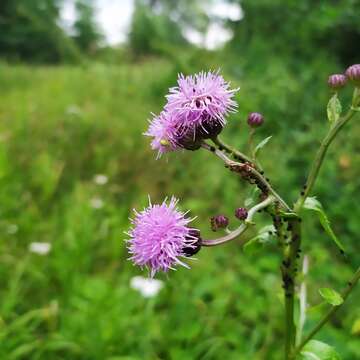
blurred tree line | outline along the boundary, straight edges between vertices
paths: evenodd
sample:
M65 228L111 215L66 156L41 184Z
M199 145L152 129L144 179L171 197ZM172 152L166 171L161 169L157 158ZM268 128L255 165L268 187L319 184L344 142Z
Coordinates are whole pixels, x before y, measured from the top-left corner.
M243 54L248 49L256 49L260 56L276 52L277 54L288 55L295 59L305 59L314 56L314 52L322 52L334 54L342 64L347 65L357 61L360 54L359 46L360 40L360 0L343 0L333 1L311 0L298 1L294 0L224 0L220 2L240 5L243 12L243 17L237 21L225 20L206 11L208 7L214 4L217 0L188 1L154 0L136 0L136 7L129 39L130 48L138 54L157 53L162 48L177 45L183 45L185 41L182 30L187 27L204 33L211 22L218 22L232 30L233 38L224 50L230 52Z
M297 59L311 58L315 52L333 53L341 63L346 65L356 61L359 55L360 31L359 23L360 11L360 0L343 0L333 1L311 0L298 1L292 0L201 0L197 1L187 0L134 0L135 7L128 39L127 50L136 57L159 54L172 57L191 47L185 35L185 29L191 29L204 34L212 22L218 22L232 30L234 36L223 51L234 54L242 54L250 49L258 57L265 56L269 51ZM60 10L66 0L0 0L0 56L21 61L52 63L77 61L83 57L96 54L104 45L102 33L95 20L95 8L94 0L75 0L76 20L69 32L65 31L60 22ZM208 11L209 7L220 1L240 5L244 15L240 20L233 21L220 18Z
M63 0L1 0L0 5L0 56L4 57L10 60L45 63L74 62L79 60L82 54L90 54L96 50L102 37L94 19L94 10L92 1L86 0L76 0L75 5L77 18L69 35L60 24L60 10L64 2Z

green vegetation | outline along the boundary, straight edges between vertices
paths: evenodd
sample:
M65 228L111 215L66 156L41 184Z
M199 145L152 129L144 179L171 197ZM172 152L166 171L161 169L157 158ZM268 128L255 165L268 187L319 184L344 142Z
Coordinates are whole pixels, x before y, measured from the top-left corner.
M1 358L12 359L113 359L260 358L279 358L282 351L281 285L278 274L280 261L274 245L244 255L237 247L236 242L219 249L203 249L191 269L171 273L158 297L147 301L129 287L130 278L141 272L128 262L124 242L130 209L145 204L147 192L157 201L172 193L183 199L183 205L199 216L195 223L206 232L209 215L241 205L250 189L224 172L220 163L209 161L209 155L200 151L173 155L158 161L142 134L150 111L158 111L163 103L163 94L174 81L178 68L168 61L154 60L135 65L43 68L1 66L0 132L1 136L0 179L1 213L0 227L2 247L1 264ZM328 93L323 76L311 79L311 86L274 60L270 69L257 75L250 71L243 77L236 77L229 71L225 76L241 87L238 97L241 111L232 118L242 118L242 123L231 121L224 135L240 146L246 146L247 128L244 120L248 111L262 107L266 117L266 125L257 140L271 133L275 136L263 151L262 161L272 182L295 199L305 175L305 166L326 127L325 108L317 107L318 103L325 104ZM353 201L359 189L357 144L360 128L355 122L336 142L317 188L317 194L328 210L334 229L345 245L348 255L344 260L314 218L312 229L304 238L304 254L311 249L310 267L311 279L310 305L322 302L316 288L336 283L340 289L359 260L357 235L359 212ZM360 315L356 306L357 291L318 338L334 345L347 360L360 356L355 324ZM35 241L51 242L53 248L47 256L29 254L28 245ZM101 187L93 182L94 175L107 174L109 182ZM308 328L319 316L320 310L310 310ZM90 205L93 198L103 200L104 206L98 210ZM268 88L262 85L271 83L271 96L267 96ZM293 112L285 112L289 105ZM280 295L274 297L274 288Z

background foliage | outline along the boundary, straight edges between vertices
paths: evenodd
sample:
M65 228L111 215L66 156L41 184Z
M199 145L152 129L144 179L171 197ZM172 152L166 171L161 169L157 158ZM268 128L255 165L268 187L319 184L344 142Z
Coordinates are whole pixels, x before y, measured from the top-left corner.
M128 43L120 48L104 48L93 18L92 2L84 2L88 10L81 12L75 35L67 35L58 24L60 1L41 0L13 0L0 3L0 51L3 61L0 66L0 281L0 359L279 359L282 351L283 326L279 258L275 244L244 254L235 242L216 249L202 249L190 271L183 269L162 277L166 285L156 298L146 300L129 287L130 278L141 273L128 262L124 240L131 208L145 206L147 193L156 202L172 194L181 198L183 209L191 208L204 235L211 236L207 220L211 215L222 212L228 215L248 197L251 188L225 172L221 164L202 151L174 154L157 162L147 140L142 136L150 111L160 112L168 86L173 86L178 72L188 73L221 67L224 76L241 89L237 96L240 112L231 117L222 137L246 150L248 133L245 119L249 111L262 111L267 121L257 134L257 142L269 135L273 137L262 153L261 159L267 175L291 204L301 190L310 161L326 129L327 76L359 60L359 1L241 1L245 17L240 21L226 23L234 32L234 39L221 50L211 52L191 46L182 35L182 27L189 25L204 32L211 18L192 2L137 1ZM360 209L355 203L360 190L359 122L354 119L332 146L316 187L316 194L326 209L334 229L346 247L347 257L342 257L311 214L306 217L303 252L310 256L309 305L321 303L317 288L331 286L341 289L360 260L358 238ZM317 338L335 346L345 360L360 358L358 289ZM29 253L29 244L36 241L51 242L52 248L47 257ZM318 307L309 310L306 331L318 319L322 309ZM94 183L95 174L105 174L110 181L102 186ZM270 220L259 214L259 228ZM350 94L346 90L341 98L348 101ZM174 22L172 12L179 16Z

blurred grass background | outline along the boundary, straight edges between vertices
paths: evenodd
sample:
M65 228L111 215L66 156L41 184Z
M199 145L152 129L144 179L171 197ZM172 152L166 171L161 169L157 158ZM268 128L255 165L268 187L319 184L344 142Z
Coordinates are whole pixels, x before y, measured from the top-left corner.
M213 51L191 45L181 34L181 27L191 26L201 31L218 19L208 16L198 2L136 1L128 42L118 47L103 46L92 17L96 11L90 2L81 2L88 9L82 19L87 25L70 37L50 20L49 13L59 16L60 1L2 1L0 11L0 48L2 59L0 66L0 359L281 359L283 344L283 308L281 299L280 258L274 244L244 255L235 242L222 247L201 250L191 270L181 269L161 278L165 286L155 298L145 299L129 285L131 278L142 273L128 261L124 240L132 208L146 206L148 193L154 202L173 194L181 199L181 206L197 216L194 223L209 237L209 216L222 212L231 217L235 207L241 206L251 191L250 187L225 171L221 163L201 151L172 154L157 161L144 135L150 112L160 112L168 87L175 85L177 74L220 68L225 78L241 88L236 96L240 112L231 116L222 138L242 149L246 149L248 134L246 118L249 111L262 111L267 122L256 134L257 142L270 135L274 136L262 153L261 160L268 177L290 203L294 202L304 182L310 162L327 128L326 105L330 93L326 85L327 76L359 60L359 1L320 2L264 1L239 1L245 15L236 21L222 20L222 25L232 30L233 38L221 48ZM357 204L360 187L359 118L355 118L335 141L316 186L316 194L324 206L336 232L346 246L347 258L342 257L311 214L305 216L303 252L310 257L309 305L321 303L318 288L324 286L342 289L359 261L359 227L360 209ZM317 338L335 346L343 359L360 359L359 294L358 289ZM28 251L32 242L48 242L53 247L45 257ZM317 321L322 309L309 310L305 332ZM269 218L259 213L257 230L269 223ZM98 174L106 175L108 182L100 186L95 180ZM340 95L345 104L350 102L350 88ZM174 11L178 15L177 22L171 20ZM55 31L44 31L51 25Z

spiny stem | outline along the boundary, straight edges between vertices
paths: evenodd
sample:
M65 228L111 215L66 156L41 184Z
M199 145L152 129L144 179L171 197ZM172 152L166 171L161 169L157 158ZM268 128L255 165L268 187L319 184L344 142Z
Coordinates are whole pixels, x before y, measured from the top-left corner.
M222 237L216 239L210 240L202 240L202 246L214 246L219 245L232 240L236 238L242 234L252 225L253 225L252 221L254 216L258 211L267 207L271 204L274 203L275 199L273 196L269 196L263 201L253 207L249 210L248 215L244 223L240 225L237 229ZM247 239L242 241L241 245L244 245L248 241Z
M356 285L359 280L360 276L360 267L359 267L348 284L345 290L341 294L343 299L343 303L337 306L332 306L324 316L319 322L300 344L296 348L290 358L291 359L295 359L296 356L302 349L319 331L330 319L338 310L342 306L349 295Z

